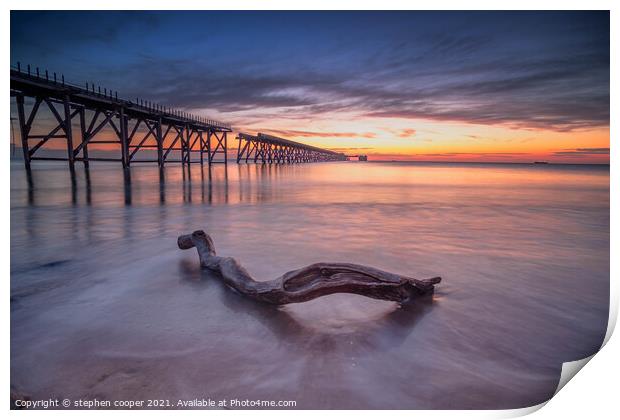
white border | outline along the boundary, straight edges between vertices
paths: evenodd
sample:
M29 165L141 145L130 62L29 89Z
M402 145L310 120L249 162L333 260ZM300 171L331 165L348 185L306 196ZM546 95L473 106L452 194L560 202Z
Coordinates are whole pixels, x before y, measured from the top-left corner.
M332 10L353 9L376 10L402 10L406 9L433 10L611 10L611 49L612 53L611 72L611 137L615 134L615 123L613 110L617 109L618 86L613 76L619 72L618 59L613 53L618 44L618 7L613 8L617 2L596 0L582 1L571 0L557 1L541 0L501 1L481 0L455 1L439 0L419 2L400 0L369 1L365 0L333 0L329 1L307 0L290 1L276 0L249 1L245 0L223 0L216 2L181 0L168 1L152 0L110 0L103 3L86 2L75 0L57 0L53 2L41 0L16 1L10 0L2 2L5 9L0 22L3 33L2 51L5 92L9 92L10 9L23 10L73 9L88 10L110 9L115 10L189 10L202 9L225 10L237 9L264 10L284 9L291 10ZM364 418L376 415L390 416L390 419L418 417L429 418L501 418L514 417L534 412L531 418L544 419L560 417L570 419L581 419L587 416L594 418L609 418L618 412L617 393L618 358L620 347L617 338L610 338L617 319L618 307L618 239L620 231L617 221L612 215L618 211L617 175L618 153L616 147L611 147L611 295L610 318L604 351L596 355L579 375L579 380L571 381L547 404L519 410L493 411L418 411L360 412L322 411L319 415L333 418L351 415ZM0 149L5 163L0 168L3 181L0 194L6 201L2 209L1 223L4 240L1 254L5 283L4 303L9 301L10 249L9 165L8 147ZM9 344L10 308L7 304L2 314L3 338L1 373L4 384L6 410L9 402L7 397L10 391ZM48 411L25 412L11 410L10 415L28 418L42 416L61 419L87 416L97 418L107 417L111 414L106 411L72 412ZM271 419L290 417L311 418L318 412L302 411L248 411L235 411L234 416ZM232 412L174 411L173 415L180 415L197 418L212 417L220 418L230 416ZM170 414L166 412L125 411L114 412L114 416L167 418ZM9 100L1 103L5 115L9 114ZM9 121L4 118L3 133L10 133ZM546 405L544 409L536 411Z

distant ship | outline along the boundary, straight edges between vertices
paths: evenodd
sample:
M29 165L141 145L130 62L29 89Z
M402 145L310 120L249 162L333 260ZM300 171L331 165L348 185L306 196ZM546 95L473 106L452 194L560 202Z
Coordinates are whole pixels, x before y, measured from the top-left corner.
M535 161L534 164L547 164L550 162L546 161Z

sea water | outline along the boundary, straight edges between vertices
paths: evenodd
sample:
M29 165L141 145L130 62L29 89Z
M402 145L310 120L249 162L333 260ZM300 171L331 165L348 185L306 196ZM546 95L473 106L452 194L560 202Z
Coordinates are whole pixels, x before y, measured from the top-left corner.
M286 165L220 164L210 168L192 165L189 172L177 167L134 166L125 175L119 164L93 163L87 172L80 164L72 178L65 162L34 162L30 178L19 161L11 162L11 385L14 392L36 399L62 398L92 400L164 400L175 406L179 400L251 400L296 401L296 408L338 409L477 409L520 408L550 399L558 383L563 362L584 358L596 352L605 336L609 305L609 166L562 165L345 162ZM200 269L196 250L178 250L176 236L201 229L212 235L219 255L236 257L257 280L267 280L316 261L359 263L418 278L442 276L434 296L405 306L342 293L279 308L258 304L223 286L215 274Z

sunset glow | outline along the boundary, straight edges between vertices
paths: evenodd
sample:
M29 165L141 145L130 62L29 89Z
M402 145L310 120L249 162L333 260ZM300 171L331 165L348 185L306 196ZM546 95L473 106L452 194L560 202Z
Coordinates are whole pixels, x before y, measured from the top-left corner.
M88 80L118 90L126 99L137 97L232 124L235 131L267 133L352 155L366 154L373 160L466 161L506 162L609 163L609 15L605 13L573 12L504 13L498 12L407 12L395 13L333 12L329 13L257 12L162 13L120 14L114 18L97 19L97 12L82 16L62 12L54 19L35 13L13 13L11 62L33 63L63 72L78 84ZM52 45L71 43L60 60ZM86 35L77 39L70 34L75 30ZM185 31L174 30L182 20ZM259 22L264 31L251 31ZM123 42L128 36L135 40L130 44ZM41 20L37 25L19 24ZM46 30L53 21L54 31Z

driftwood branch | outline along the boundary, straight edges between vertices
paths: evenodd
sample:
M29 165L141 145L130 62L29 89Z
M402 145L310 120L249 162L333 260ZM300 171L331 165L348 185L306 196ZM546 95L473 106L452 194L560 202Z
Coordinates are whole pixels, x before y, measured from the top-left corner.
M191 234L179 236L178 245L181 250L196 247L199 255L201 266L219 273L226 284L242 294L256 300L276 305L303 302L322 296L337 293L352 293L378 299L404 303L417 296L432 294L435 285L441 281L441 277L436 277L420 280L391 273L367 266L344 263L317 263L284 274L274 280L262 282L255 281L240 263L231 257L217 257L212 237L202 231L196 231Z

